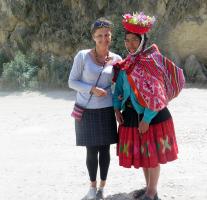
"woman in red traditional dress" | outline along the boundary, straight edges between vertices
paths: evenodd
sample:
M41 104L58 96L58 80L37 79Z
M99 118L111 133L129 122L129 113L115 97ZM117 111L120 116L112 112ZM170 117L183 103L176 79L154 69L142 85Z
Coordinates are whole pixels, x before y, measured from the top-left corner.
M178 150L172 117L167 107L168 102L175 97L176 97L184 85L185 80L183 74L182 69L178 68L174 63L160 53L157 46L154 44L146 49L146 43L147 39L146 34L153 25L155 18L144 15L144 13L138 13L131 15L126 13L122 22L125 29L125 46L130 54L124 60L114 66L115 72L114 82L116 81L114 96L114 107L117 120L119 124L119 142L117 148L117 153L119 157L119 165L128 168L132 166L136 168L142 167L146 181L146 187L136 191L133 197L145 200L158 200L157 190L157 186L160 173L160 165L177 159Z

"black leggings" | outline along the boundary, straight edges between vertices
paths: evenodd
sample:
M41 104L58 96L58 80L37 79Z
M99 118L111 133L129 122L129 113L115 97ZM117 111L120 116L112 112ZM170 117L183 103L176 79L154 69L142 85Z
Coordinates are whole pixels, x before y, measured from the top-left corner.
M98 159L99 161L100 173L101 180L105 181L107 177L108 170L110 162L110 145L103 145L99 146L90 146L86 147L87 151L86 163L91 181L96 181L96 178L98 166ZM99 154L99 159L98 158L98 152Z

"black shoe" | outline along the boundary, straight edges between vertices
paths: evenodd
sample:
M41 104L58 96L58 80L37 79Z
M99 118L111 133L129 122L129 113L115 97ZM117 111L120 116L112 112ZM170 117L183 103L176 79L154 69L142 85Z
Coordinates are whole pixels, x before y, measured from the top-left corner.
M162 200L160 199L159 199L157 193L156 193L154 197L155 198L151 198L145 194L144 194L142 198L139 199L142 200Z
M146 191L146 188L144 188L134 191L133 196L133 198L137 199L144 195Z

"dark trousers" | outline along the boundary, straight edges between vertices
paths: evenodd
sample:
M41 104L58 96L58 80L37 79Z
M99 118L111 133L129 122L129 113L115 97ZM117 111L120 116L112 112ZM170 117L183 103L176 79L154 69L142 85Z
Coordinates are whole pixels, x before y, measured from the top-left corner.
M88 146L86 147L87 151L86 163L91 181L96 181L97 172L98 166L98 162L99 164L100 170L100 174L101 180L105 181L107 177L109 165L110 163L110 145L102 145L100 146Z

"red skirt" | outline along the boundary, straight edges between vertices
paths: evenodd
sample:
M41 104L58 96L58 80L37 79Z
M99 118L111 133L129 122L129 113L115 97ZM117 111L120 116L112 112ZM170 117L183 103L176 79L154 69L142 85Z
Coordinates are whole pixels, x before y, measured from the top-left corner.
M156 124L151 124L147 132L142 135L139 132L137 127L128 127L120 124L118 131L119 135L119 141L117 147L117 153L119 157L119 165L128 168L132 166L136 168L142 167L145 168L154 168L160 164L164 164L170 161L177 159L178 150L175 133L174 126L172 118L171 118Z

